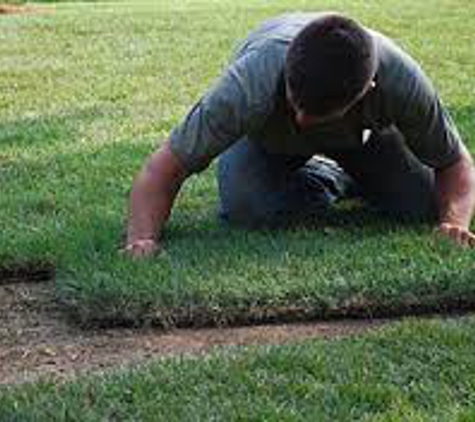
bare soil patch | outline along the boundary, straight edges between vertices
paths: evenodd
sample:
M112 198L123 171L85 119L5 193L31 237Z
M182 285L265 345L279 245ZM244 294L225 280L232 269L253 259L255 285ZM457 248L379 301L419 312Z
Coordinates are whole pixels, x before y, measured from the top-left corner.
M27 14L37 13L41 11L39 8L26 5L22 5L2 4L0 2L0 16L3 15Z
M387 322L383 320L374 321L366 320L255 326L251 327L202 329L184 329L165 331L154 328L128 329L124 328L85 330L68 322L55 300L53 281L35 283L16 280L12 283L0 283L0 385L15 384L37 380L42 377L51 377L57 380L64 380L83 373L105 371L109 369L143 363L150 359L179 354L193 354L206 353L218 346L272 344L281 344L316 337L331 337L355 335L379 327Z

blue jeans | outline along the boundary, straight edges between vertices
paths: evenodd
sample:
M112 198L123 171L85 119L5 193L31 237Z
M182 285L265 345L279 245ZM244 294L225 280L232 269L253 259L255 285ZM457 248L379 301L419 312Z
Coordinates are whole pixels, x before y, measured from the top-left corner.
M280 226L308 218L342 198L359 195L372 206L388 215L402 218L433 219L437 213L433 171L419 161L405 145L402 135L395 128L372 136L362 147L349 150L331 151L325 154L331 160L314 157L293 156L269 153L257 143L245 138L240 140L220 156L218 166L218 181L220 200L220 217L225 221L251 228Z

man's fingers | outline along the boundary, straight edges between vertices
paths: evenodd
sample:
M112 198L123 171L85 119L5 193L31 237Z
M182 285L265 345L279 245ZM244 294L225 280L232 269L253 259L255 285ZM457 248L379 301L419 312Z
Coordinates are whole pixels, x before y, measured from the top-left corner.
M458 238L457 239L458 243L465 247L468 247L469 245L469 234L465 232L460 231L458 234Z
M152 255L156 252L157 248L154 246L146 245L148 246L138 246L133 249L132 256L135 258L141 258L148 257Z
M143 258L148 257L152 255L157 252L159 248L157 244L154 240L150 239L141 240L135 241L129 244L124 248L123 252L128 255L135 259L136 258Z
M475 247L475 235L467 229L458 226L447 224L442 224L439 228L439 232L445 236L449 238L458 244L465 247Z
M475 247L475 235L472 233L468 231L466 231L463 235L463 242L465 246L471 247Z

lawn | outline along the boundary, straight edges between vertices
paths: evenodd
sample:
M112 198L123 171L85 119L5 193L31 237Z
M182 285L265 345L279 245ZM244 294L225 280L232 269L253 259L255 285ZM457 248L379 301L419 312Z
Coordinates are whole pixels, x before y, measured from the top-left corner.
M308 341L298 345L220 350L206 357L184 357L169 359L139 368L99 377L90 377L59 385L46 381L28 386L0 389L0 420L5 421L209 421L367 421L451 421L473 421L475 417L475 361L473 355L475 344L475 319L468 318L451 321L410 321L363 337L321 341Z
M473 27L475 23L475 3L469 0L304 1L226 0L162 0L158 2L78 3L39 6L38 12L0 17L0 268L54 267L58 298L77 322L108 324L154 322L163 326L216 324L283 319L301 319L353 314L371 315L466 307L475 305L475 254L440 240L427 225L406 226L385 221L355 204L345 204L332 215L322 216L312 228L303 227L281 232L235 230L220 225L215 216L217 196L213 167L188 182L179 198L165 236L165 252L150 261L134 262L117 252L123 243L127 197L134 176L146 158L220 73L236 43L261 20L290 10L342 10L396 39L419 60L437 85L470 149L475 150L475 91L473 83Z

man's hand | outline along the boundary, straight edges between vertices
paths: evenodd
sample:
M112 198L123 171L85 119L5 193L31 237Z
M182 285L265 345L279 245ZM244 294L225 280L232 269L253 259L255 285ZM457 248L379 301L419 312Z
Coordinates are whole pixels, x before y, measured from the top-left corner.
M458 244L465 247L475 247L475 234L469 230L463 227L456 225L448 223L442 223L438 229L439 233L448 238L454 241Z
M126 246L123 251L125 253L133 258L144 258L149 257L156 253L160 249L156 241L152 239L143 239L141 240L137 240L127 245Z
M475 247L475 235L470 232L470 226L475 207L475 171L472 159L466 147L462 145L460 159L449 167L441 170L437 170L435 174L436 182L436 190L438 198L439 212L440 221L438 231L443 235L456 242L457 244L468 247Z

